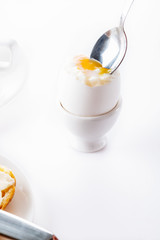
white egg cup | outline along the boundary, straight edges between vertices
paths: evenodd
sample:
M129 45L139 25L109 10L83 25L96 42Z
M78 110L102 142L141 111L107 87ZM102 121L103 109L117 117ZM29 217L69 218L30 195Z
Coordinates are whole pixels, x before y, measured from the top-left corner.
M62 118L67 129L69 130L71 138L71 146L75 149L79 151L86 152L93 152L98 151L105 147L106 143L106 134L112 127L115 123L119 115L122 103L123 102L120 98L116 105L113 109L106 113L95 116L91 116L87 117L79 116L70 112L65 109L61 103L59 103L59 106L63 115L63 118Z

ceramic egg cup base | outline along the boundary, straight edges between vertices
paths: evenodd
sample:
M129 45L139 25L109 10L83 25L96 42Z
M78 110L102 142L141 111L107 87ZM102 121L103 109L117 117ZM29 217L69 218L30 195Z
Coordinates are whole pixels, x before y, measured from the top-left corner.
M63 122L71 136L70 138L71 146L75 149L79 151L86 152L95 152L105 147L107 141L106 140L106 134L113 126L117 120L117 119L119 115L122 103L122 102L121 98L119 100L114 108L110 111L106 113L100 115L87 117L83 116L79 116L72 113L66 110L61 103L59 104L62 115Z
M78 151L83 152L89 153L96 152L102 149L106 146L107 142L107 137L105 136L97 139L93 141L86 141L83 139L77 137L71 136L70 140L70 144L72 148Z

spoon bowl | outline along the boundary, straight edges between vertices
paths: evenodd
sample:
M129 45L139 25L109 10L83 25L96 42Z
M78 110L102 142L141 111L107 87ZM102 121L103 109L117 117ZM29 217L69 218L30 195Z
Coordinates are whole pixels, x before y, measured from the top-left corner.
M127 49L127 37L123 28L117 27L115 27L106 32L99 38L94 47L90 56L90 58L92 58L100 62L105 68L110 69L111 69L111 74L117 69L123 60L125 56Z
M113 28L104 33L98 40L93 48L93 49L91 53L90 58L94 59L98 61L102 64L102 66L111 70L110 74L111 74L119 67L123 60L126 54L127 48L127 37L124 28L124 22L134 0L127 0L127 4L126 4L120 19L120 23L118 27Z

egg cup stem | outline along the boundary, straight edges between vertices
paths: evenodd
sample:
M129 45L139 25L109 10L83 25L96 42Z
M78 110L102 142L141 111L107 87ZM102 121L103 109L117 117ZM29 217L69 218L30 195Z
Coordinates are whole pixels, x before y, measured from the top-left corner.
M102 137L99 138L93 141L85 141L84 139L73 136L72 138L71 136L71 140L70 143L73 148L79 151L89 153L98 151L102 149L106 146L107 140L106 136Z

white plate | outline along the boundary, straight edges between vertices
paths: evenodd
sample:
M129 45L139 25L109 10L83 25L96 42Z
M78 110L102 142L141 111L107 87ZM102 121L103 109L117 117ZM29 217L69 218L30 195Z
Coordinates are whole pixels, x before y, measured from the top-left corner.
M33 196L30 185L28 181L24 175L24 173L18 166L18 164L16 164L1 156L0 157L0 165L3 165L11 169L16 178L16 189L15 194L12 200L6 208L5 210L7 211L23 218L30 221L33 221L33 215L34 205Z

